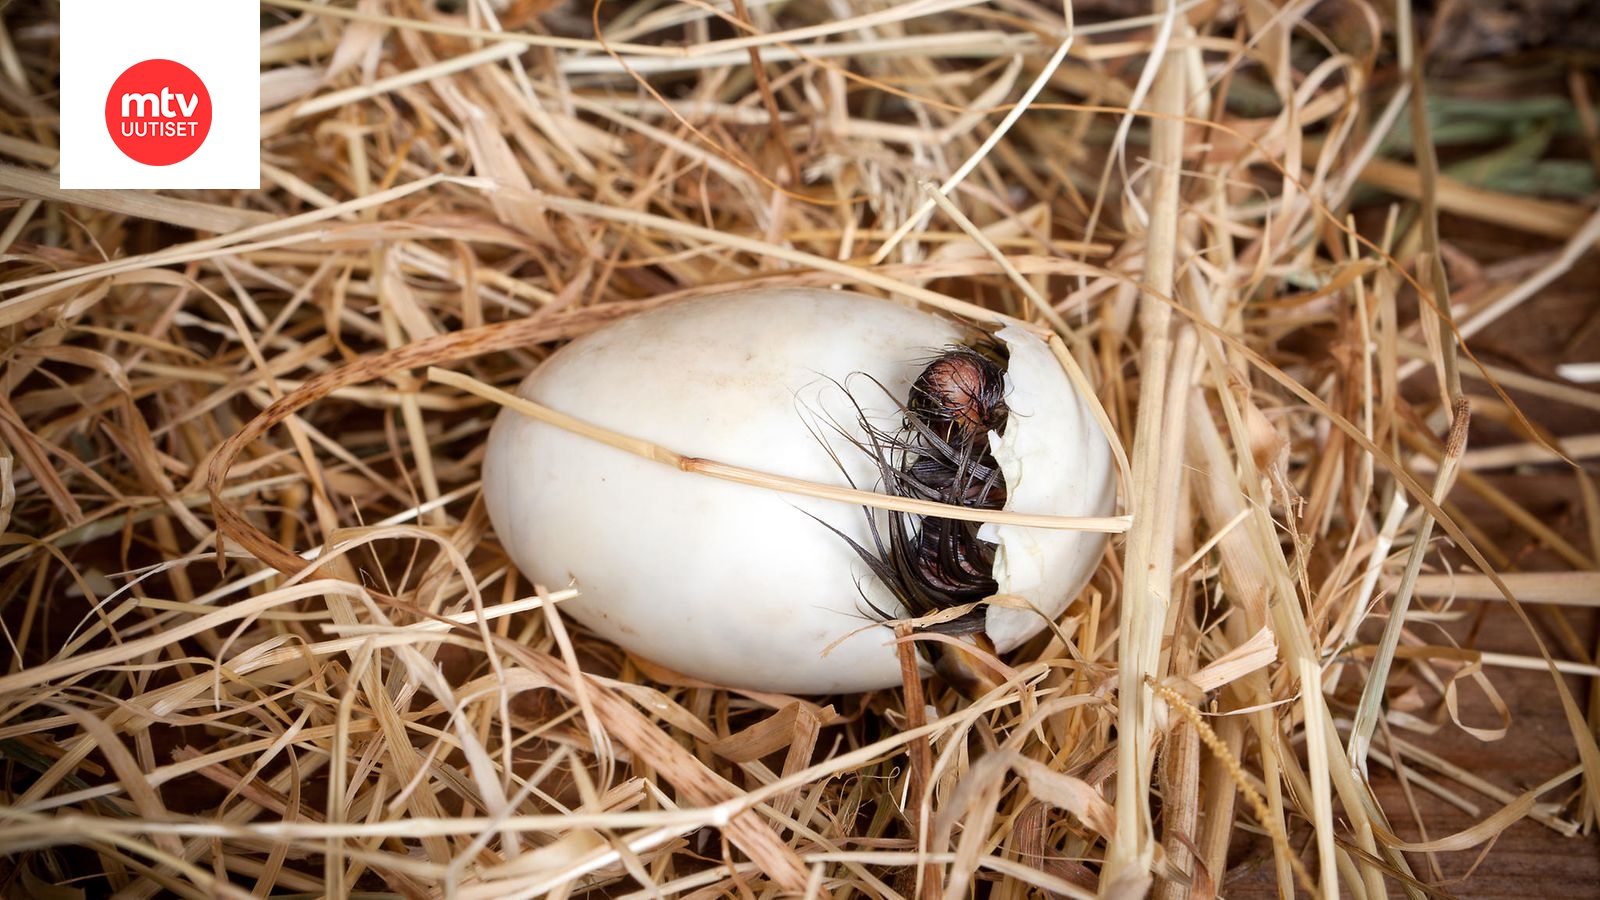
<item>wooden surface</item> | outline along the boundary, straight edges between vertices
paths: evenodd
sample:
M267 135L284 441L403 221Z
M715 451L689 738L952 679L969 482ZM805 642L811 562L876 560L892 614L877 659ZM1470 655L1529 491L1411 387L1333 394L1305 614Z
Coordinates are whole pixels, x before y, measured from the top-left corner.
M1600 833L1568 838L1526 819L1510 827L1494 843L1459 852L1407 855L1414 874L1442 895L1467 898L1600 897ZM1577 753L1549 673L1495 667L1487 673L1514 715L1507 738L1485 743L1448 723L1432 735L1397 730L1396 734L1512 792L1524 791L1577 763ZM1600 261L1593 252L1576 270L1470 343L1485 361L1552 378L1557 362L1600 362ZM1485 472L1489 479L1587 554L1600 555L1590 542L1575 472L1557 463L1514 472ZM1374 765L1372 782L1397 834L1408 841L1422 840L1419 820L1434 839L1463 830L1500 808L1500 802L1444 781L1479 807L1473 816L1424 791L1415 790L1416 816L1412 816L1398 778ZM1535 656L1535 639L1504 602L1459 602L1450 607L1460 618L1440 628L1465 647ZM1567 571L1571 566L1535 543L1471 492L1458 487L1451 498L1523 571ZM1591 661L1600 643L1600 616L1593 610L1530 607L1540 638L1560 657ZM1481 264L1491 264L1555 246L1449 219L1443 224L1446 240ZM1259 840L1233 860L1220 891L1235 900L1279 896L1267 844ZM1600 432L1600 414L1512 391L1512 396L1528 417L1557 436ZM1499 724L1490 702L1476 688L1463 688L1462 716L1470 725L1493 726ZM1476 414L1469 446L1484 447L1518 438L1508 427ZM1575 779L1543 796L1569 818L1575 815L1579 782ZM1582 709L1587 711L1597 680L1570 676L1566 681ZM1409 381L1407 394L1421 400L1434 390L1422 377ZM1415 631L1430 643L1443 643L1439 628L1422 624ZM1348 677L1339 685L1339 699L1355 696L1361 688ZM1419 694L1430 703L1419 714L1436 712L1438 694L1424 686ZM1361 635L1370 642L1382 626L1373 622ZM1591 461L1584 464L1591 478L1600 481L1600 468ZM1468 392L1487 397L1485 385L1468 382ZM1414 684L1417 680L1400 672L1392 684ZM1402 895L1398 883L1388 882L1391 895Z
M1484 848L1446 853L1407 855L1414 874L1447 895L1468 898L1600 897L1600 834L1566 838L1539 824L1524 820L1507 829L1479 861ZM1397 730L1397 737L1420 745L1512 792L1521 792L1575 764L1576 753L1549 676L1545 673L1496 669L1489 674L1514 714L1511 733L1503 740L1484 743L1449 725L1431 736ZM1420 820L1426 825L1428 838L1439 838L1464 829L1497 810L1501 803L1444 781L1479 807L1479 815L1473 816L1422 790L1413 791ZM1235 863L1222 887L1222 895L1233 900L1278 897L1268 845L1258 840ZM1479 648L1531 653L1532 641L1514 615L1504 609L1493 609L1482 619ZM1373 785L1398 835L1411 842L1424 838L1411 816L1397 777L1373 765ZM1489 725L1497 721L1487 701L1470 690L1463 698L1463 717L1472 724ZM1576 779L1544 796L1571 812ZM1580 679L1567 679L1580 703L1586 702L1591 688ZM1580 633L1594 634L1595 616L1572 618ZM1401 896L1398 883L1388 882L1391 895ZM1468 628L1457 625L1448 630L1463 634Z

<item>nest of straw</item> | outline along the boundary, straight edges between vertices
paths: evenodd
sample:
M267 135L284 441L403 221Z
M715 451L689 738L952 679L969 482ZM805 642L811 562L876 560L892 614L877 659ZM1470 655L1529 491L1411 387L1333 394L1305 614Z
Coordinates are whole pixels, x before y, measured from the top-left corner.
M1026 896L1454 893L1496 863L1480 853L1508 833L1581 858L1600 803L1593 621L1600 501L1583 461L1600 450L1579 424L1600 405L1554 358L1473 353L1580 265L1600 232L1585 195L1492 166L1512 136L1425 77L1429 32L1365 6L1096 5L1094 19L1034 3L716 4L267 0L264 4L262 190L177 193L62 192L55 183L55 11L12 4L0 38L0 491L0 622L14 655L0 677L0 885L36 896ZM509 565L486 521L476 478L493 403L426 374L429 366L508 387L562 342L656 303L754 285L837 285L914 303L969 304L1053 327L1091 377L1128 456L1127 531L1055 628L1008 657L1015 677L973 700L934 680L867 695L812 699L716 688L657 668L572 626ZM1476 103L1536 91L1556 106L1545 142L1514 159L1582 182L1597 135L1586 76L1466 81ZM1572 359L1595 346L1593 303L1551 312ZM1449 217L1478 224L1480 254L1440 237ZM1523 771L1484 772L1475 761L1521 744ZM1545 239L1534 252L1506 253L1507 232ZM1443 131L1475 127L1454 160Z

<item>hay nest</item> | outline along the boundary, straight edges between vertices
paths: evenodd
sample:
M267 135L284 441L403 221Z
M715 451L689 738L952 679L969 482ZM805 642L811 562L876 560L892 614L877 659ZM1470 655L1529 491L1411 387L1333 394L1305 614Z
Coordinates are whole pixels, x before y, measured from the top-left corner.
M1600 232L1585 200L1597 130L1584 74L1464 82L1478 102L1540 90L1549 115L1471 113L1423 77L1430 32L1362 5L1095 5L1093 20L1026 2L869 4L443 2L264 2L262 190L177 193L62 192L55 184L54 19L48 4L10 6L0 39L0 255L0 621L16 654L0 676L0 884L37 896L565 895L1215 896L1230 876L1319 896L1445 893L1499 834L1521 827L1560 841L1594 824L1600 789L1593 636L1580 634L1598 588L1600 499L1579 461L1600 452L1593 434L1565 441L1600 405L1556 359L1480 358L1471 351L1581 262ZM488 529L476 477L494 404L426 374L431 366L508 387L562 342L654 303L754 285L825 285L1025 317L1055 329L1091 378L1128 455L1122 507L1132 524L1055 628L1010 656L1004 683L971 699L935 680L862 696L804 698L719 689L656 668L563 622L549 592L520 578ZM1551 251L1473 255L1439 236L1444 215L1556 241ZM1519 741L1523 711L1554 718L1524 773L1475 771L1475 742ZM1594 344L1592 307L1562 324L1571 352ZM1562 503L1536 505L1520 487L1555 479ZM1511 669L1534 670L1522 696L1500 697ZM1509 629L1478 627L1509 609Z

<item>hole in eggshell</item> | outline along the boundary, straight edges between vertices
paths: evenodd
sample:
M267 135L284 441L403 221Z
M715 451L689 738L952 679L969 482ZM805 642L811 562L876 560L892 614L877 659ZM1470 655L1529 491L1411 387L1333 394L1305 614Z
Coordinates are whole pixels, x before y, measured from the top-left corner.
M1007 496L1005 478L992 454L990 433L1003 434L1009 413L1005 397L1007 350L999 341L982 340L966 345L950 345L929 359L913 383L907 401L898 404L903 417L900 428L892 433L874 424L863 411L858 422L866 438L855 443L875 460L886 493L981 509L1003 509ZM866 547L838 532L912 618L922 618L988 598L999 590L994 575L996 544L980 537L980 523L888 512L885 526L870 509L866 511L873 547ZM986 612L980 607L922 629L952 635L982 635ZM885 621L896 618L862 596L876 617Z

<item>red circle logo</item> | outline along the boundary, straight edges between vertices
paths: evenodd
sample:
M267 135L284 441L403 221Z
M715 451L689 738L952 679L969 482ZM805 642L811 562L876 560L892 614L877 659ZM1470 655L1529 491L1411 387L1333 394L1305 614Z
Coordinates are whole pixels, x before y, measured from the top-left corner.
M196 73L182 64L167 59L152 59L137 63L123 72L112 85L105 104L106 123L111 138L123 153L137 162L152 166L172 165L191 156L204 142L212 122L212 103L205 85Z

